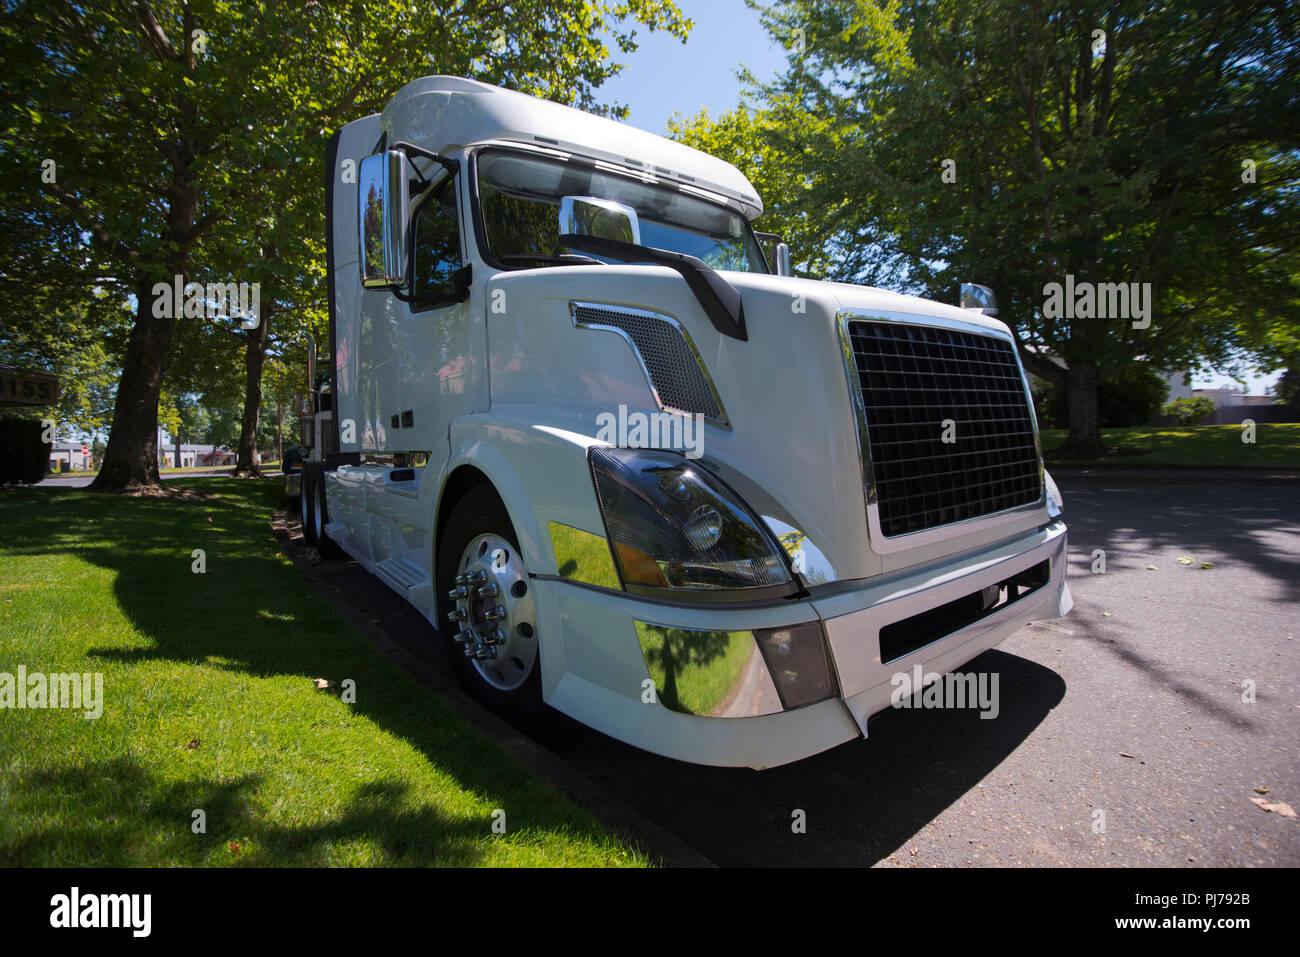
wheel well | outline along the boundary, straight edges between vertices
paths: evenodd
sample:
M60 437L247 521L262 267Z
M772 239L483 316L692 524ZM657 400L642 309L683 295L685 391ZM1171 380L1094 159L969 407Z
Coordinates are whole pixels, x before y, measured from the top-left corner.
M448 518L458 503L469 491L480 486L488 487L501 505L504 512L508 515L509 511L487 475L475 467L463 464L453 471L444 486L437 513L435 529L434 551L433 555L435 567L443 530Z

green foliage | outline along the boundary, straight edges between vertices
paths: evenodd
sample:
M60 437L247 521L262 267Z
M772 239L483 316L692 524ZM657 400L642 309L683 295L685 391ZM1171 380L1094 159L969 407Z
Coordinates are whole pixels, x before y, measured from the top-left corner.
M680 131L689 142L728 147L728 157L758 156L744 171L777 170L776 186L797 198L810 220L801 235L833 263L832 278L899 285L941 300L955 301L960 280L986 282L998 292L1001 318L1016 331L1028 370L1063 387L1076 373L1119 370L1137 357L1171 369L1203 361L1229 366L1243 350L1270 364L1300 330L1300 235L1294 228L1300 172L1300 101L1292 94L1300 63L1300 7L1279 2L1242 5L1222 0L1128 7L1092 0L1069 7L949 0L831 3L813 0L764 5L752 0L772 37L790 50L787 70L771 83L751 85L755 106L747 117L700 118ZM1049 319L1042 314L1046 286L1071 275L1084 282L1152 283L1151 327L1137 330L1127 319Z
M1133 428L1147 425L1160 409L1168 394L1169 386L1163 378L1144 363L1133 363L1128 366L1103 377L1098 390L1098 409L1101 428ZM1066 391L1049 384L1041 389L1039 408L1047 413L1040 418L1040 425L1045 428L1065 427L1069 421Z
M1186 426L1194 425L1202 419L1214 413L1215 405L1213 400L1205 396L1178 398L1166 404L1162 410L1164 414L1172 416L1179 425Z
M44 426L40 419L13 416L0 417L0 485L29 484L39 483L47 474L50 460L51 443L43 440Z
M53 4L32 0L0 6L0 58L5 62L7 121L0 129L0 310L42 357L35 369L56 364L51 338L40 327L58 309L85 307L101 294L113 308L149 298L153 284L180 275L196 280L261 282L264 308L276 327L259 330L258 339L199 320L150 316L148 309L100 338L104 369L122 369L103 481L118 485L151 481L147 450L162 395L200 395L210 407L243 401L245 373L260 368L248 353L279 355L324 320L323 142L341 124L381 109L393 92L416 75L439 72L467 76L621 117L626 108L596 101L599 84L622 69L613 54L635 50L638 26L684 38L691 25L670 0L524 0L506 5L470 2L445 8L351 0L330 4L154 0L130 4ZM101 419L98 396L83 403Z

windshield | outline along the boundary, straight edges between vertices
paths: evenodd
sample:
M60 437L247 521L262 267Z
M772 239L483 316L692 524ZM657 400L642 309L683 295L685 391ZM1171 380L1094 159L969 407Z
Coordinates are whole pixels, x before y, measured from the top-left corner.
M559 207L564 196L591 196L614 200L637 210L642 245L695 256L715 270L768 272L764 256L752 229L740 214L669 186L651 183L591 165L495 150L482 152L477 159L478 190L486 243L491 258L506 265L534 266L575 252L559 244ZM599 258L583 252L583 259Z

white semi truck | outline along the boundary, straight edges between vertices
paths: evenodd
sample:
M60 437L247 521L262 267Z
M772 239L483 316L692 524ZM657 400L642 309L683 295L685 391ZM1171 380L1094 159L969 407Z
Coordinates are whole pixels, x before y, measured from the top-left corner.
M730 163L624 124L466 79L436 75L410 82L379 113L345 125L328 143L329 348L314 371L301 480L304 535L324 551L347 553L435 623L461 684L511 719L526 721L551 707L629 744L687 762L760 768L784 764L865 735L870 717L890 706L895 675L954 671L1028 622L1063 615L1071 608L1060 497L1043 467L1034 412L1012 335L982 300L965 309L871 288L791 277L784 243L765 251L751 224L764 208L751 183Z

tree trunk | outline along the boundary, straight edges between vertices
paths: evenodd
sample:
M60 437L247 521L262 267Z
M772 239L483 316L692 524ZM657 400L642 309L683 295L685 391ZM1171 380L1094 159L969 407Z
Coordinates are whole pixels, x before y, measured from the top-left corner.
M1105 454L1107 448L1102 441L1100 431L1098 395L1101 375L1094 363L1079 361L1071 364L1066 373L1066 383L1069 423L1069 437L1066 444L1058 449L1058 455L1069 458L1095 458Z
M245 351L246 386L240 436L237 449L237 461L234 476L248 478L260 478L262 474L258 464L257 433L262 392L262 377L269 334L269 325L273 310L272 303L262 303L258 327L248 332Z
M116 395L112 425L100 470L90 486L91 491L115 491L160 485L158 453L158 409L164 363L173 333L175 318L153 316L152 282L146 278L138 280L136 286L137 312Z

